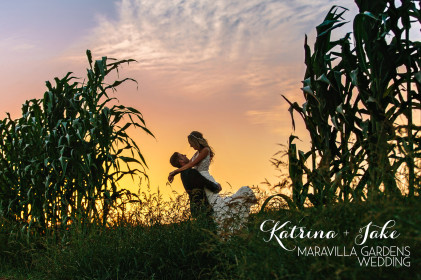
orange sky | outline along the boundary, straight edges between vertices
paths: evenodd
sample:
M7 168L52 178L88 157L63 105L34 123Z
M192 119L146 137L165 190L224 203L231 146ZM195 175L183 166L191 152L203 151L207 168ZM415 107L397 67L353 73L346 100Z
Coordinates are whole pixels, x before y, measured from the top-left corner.
M305 69L303 43L305 33L314 41L315 26L321 23L328 10L335 4L350 8L346 18L351 19L357 8L351 1L304 0L282 1L203 1L199 0L173 1L158 0L154 1L133 0L113 1L74 1L65 4L49 0L38 4L16 1L1 4L0 15L0 52L2 56L0 75L2 83L0 112L9 112L17 118L22 103L27 99L42 97L45 90L44 81L63 76L69 71L74 71L76 76L83 77L87 66L85 51L90 48L95 57L134 58L139 62L123 68L119 74L139 80L139 89L129 83L119 88L116 96L122 104L137 108L143 113L148 127L156 136L156 140L137 130L131 132L146 157L152 190L158 188L169 194L171 189L181 193L183 189L178 175L171 187L166 186L168 173L173 170L169 163L169 158L175 150L192 156L194 152L189 146L186 136L193 130L201 131L214 149L216 154L210 173L222 184L224 191L234 191L244 185L258 185L267 178L272 184L277 182L277 173L269 160L279 149L278 143L286 145L289 135L293 132L287 103L281 98L282 93L292 100L302 101L300 88ZM303 140L302 147L308 146L308 137L300 125L296 133ZM127 181L128 189L137 190L137 184ZM340 29L341 35L352 28L349 24Z

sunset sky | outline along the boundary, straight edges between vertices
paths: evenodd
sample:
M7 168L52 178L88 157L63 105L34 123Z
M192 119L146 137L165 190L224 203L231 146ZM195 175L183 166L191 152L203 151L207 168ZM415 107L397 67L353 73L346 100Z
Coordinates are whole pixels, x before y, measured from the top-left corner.
M288 136L293 133L288 106L280 94L286 95L290 99L302 102L301 81L305 71L303 42L305 33L313 43L316 29L332 5L340 5L350 9L344 18L351 21L357 9L353 1L303 0L278 1L274 0L222 1L187 0L183 1L155 0L88 0L58 1L54 0L32 1L1 1L0 8L0 71L1 91L0 114L3 119L8 111L15 117L19 117L22 103L27 99L41 98L46 89L45 81L62 76L71 70L77 77L83 77L87 68L86 49L90 49L96 59L105 56L121 59L132 58L138 62L122 68L119 75L136 79L140 84L129 83L119 88L115 95L123 105L135 107L143 113L147 126L155 135L156 140L139 130L131 131L148 162L151 189L159 188L168 195L171 191L184 192L178 175L171 187L166 185L168 173L174 169L169 163L169 158L175 150L191 157L194 153L187 141L187 135L194 130L202 132L216 153L210 172L222 185L224 191L234 191L244 185L258 185L267 178L269 182L276 183L278 174L269 160L280 148L277 144L287 144ZM310 139L300 125L295 133L302 139L301 145L305 147ZM351 29L351 23L338 30L341 36ZM138 187L129 180L126 187L135 191Z

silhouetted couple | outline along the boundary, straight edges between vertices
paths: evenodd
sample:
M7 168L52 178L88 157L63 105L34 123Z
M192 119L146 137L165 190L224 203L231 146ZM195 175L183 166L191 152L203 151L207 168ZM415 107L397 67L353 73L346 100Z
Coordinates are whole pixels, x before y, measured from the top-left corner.
M176 174L181 173L181 179L185 189L189 196L192 217L197 217L202 215L211 217L216 223L219 232L231 233L241 228L247 220L251 206L257 202L256 197L250 187L246 186L242 187L234 194L230 196L220 196L221 187L209 173L209 166L214 156L214 152L209 145L207 141L200 132L194 131L188 137L188 141L190 145L196 152L190 161L185 155L176 152L170 157L170 162L173 166L178 168L169 174L168 180L172 182Z

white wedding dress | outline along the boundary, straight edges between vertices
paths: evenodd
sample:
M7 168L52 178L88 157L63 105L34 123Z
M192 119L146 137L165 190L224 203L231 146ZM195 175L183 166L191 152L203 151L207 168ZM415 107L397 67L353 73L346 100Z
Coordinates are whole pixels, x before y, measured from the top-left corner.
M250 187L246 186L242 186L237 192L230 196L222 196L218 193L215 193L205 188L205 192L208 200L213 209L213 217L218 227L218 232L232 233L244 226L248 218L251 206L257 202L256 196ZM210 157L209 153L204 159L195 166L193 168L199 171L201 175L210 181L217 183L215 179L209 174ZM197 152L191 160L193 161L198 155Z

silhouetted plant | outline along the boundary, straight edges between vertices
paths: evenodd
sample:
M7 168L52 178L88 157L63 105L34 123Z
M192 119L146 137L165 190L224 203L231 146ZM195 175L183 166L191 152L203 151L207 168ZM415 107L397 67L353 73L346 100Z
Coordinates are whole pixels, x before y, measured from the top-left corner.
M50 229L64 228L73 223L85 226L92 223L106 224L110 208L115 207L118 200L124 196L137 200L136 195L118 185L123 176L146 175L145 171L146 163L138 146L127 132L130 127L138 127L150 135L154 136L146 127L142 114L134 108L121 105L111 105L113 98L108 94L122 83L134 79L126 78L106 85L105 79L110 72L117 71L120 64L128 64L134 60L117 60L104 57L93 62L90 50L87 54L89 65L86 82L80 83L69 73L62 79L55 78L55 86L47 82L47 90L42 99L33 99L25 102L22 108L22 117L14 120L8 115L0 124L0 215L7 219L20 222L26 227L38 227L40 232Z
M296 136L291 136L289 143L289 171L293 186L293 198L298 207L302 207L307 197L316 206L338 201L359 200L374 196L382 191L388 195L401 195L397 182L398 169L407 168L408 179L407 186L410 196L414 195L415 190L419 191L420 167L414 164L420 160L420 126L413 123L412 113L421 108L419 91L421 82L421 45L418 41L413 42L409 37L413 22L421 22L418 1L402 0L398 8L392 0L357 1L360 11L353 21L354 44L351 40L351 33L336 41L331 41L331 31L345 24L342 17L347 9L334 6L328 13L324 21L317 28L317 37L312 54L305 38L305 61L307 68L303 83L304 104L300 105L285 98L289 104L294 129L295 125L293 112L297 112L302 118L311 137L311 147L308 152L298 151L293 141ZM402 124L397 121L403 116L408 122Z

